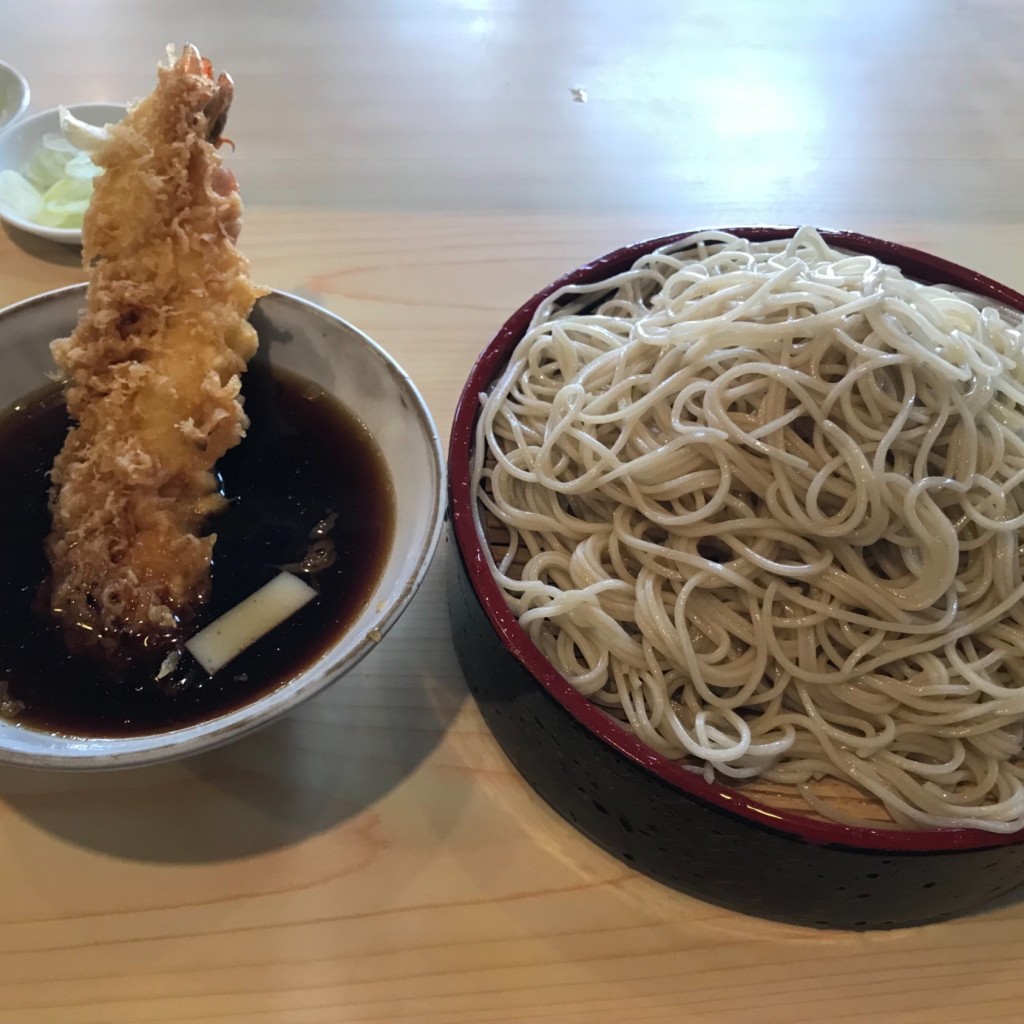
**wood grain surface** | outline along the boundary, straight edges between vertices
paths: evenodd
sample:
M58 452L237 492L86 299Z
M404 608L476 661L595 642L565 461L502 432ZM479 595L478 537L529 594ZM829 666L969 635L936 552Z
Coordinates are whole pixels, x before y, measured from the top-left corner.
M235 76L237 94L228 129L247 210L242 240L260 282L316 300L365 330L407 367L445 434L468 367L507 314L554 276L627 241L697 226L807 222L859 230L920 246L1024 290L1024 5L977 0L865 0L860 4L781 2L604 3L525 0L245 3L0 0L0 55L30 79L34 111L62 102L124 99L147 92L165 43L191 41ZM0 768L0 1021L4 1024L260 1024L691 1021L738 1022L1008 1022L1022 1019L1024 907L1016 897L956 922L891 933L812 932L736 915L662 888L596 849L533 795L496 746L461 678L447 628L443 547L419 596L379 649L338 685L263 732L208 755L151 769L100 775L54 775ZM75 252L12 232L0 231L0 306L84 278Z

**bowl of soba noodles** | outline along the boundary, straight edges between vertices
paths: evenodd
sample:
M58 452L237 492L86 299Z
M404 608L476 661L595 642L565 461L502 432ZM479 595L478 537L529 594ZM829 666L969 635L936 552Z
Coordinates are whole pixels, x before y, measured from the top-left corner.
M449 602L461 666L493 733L527 781L574 826L623 861L676 889L743 912L814 927L868 929L910 926L964 914L1010 892L1024 870L1024 296L981 275L908 247L848 232L762 227L690 232L628 246L573 271L533 297L511 316L474 365L455 415L449 451L449 498L454 541Z

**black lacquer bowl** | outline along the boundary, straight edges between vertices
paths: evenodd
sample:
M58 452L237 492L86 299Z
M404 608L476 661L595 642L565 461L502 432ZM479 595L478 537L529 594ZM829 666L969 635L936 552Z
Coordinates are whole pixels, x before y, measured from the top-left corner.
M563 285L596 282L627 269L641 254L687 236L682 233L623 248L574 271L537 294L512 315L477 361L462 393L453 424L449 455L450 514L456 552L451 561L449 601L456 647L466 679L500 745L534 789L564 817L610 853L661 882L695 896L738 911L802 925L850 929L895 928L942 920L970 911L1016 887L1024 877L1024 833L1001 835L973 830L916 831L849 827L775 809L723 784L710 783L649 749L578 694L541 654L518 625L488 571L484 547L471 511L470 461L481 394L501 371L540 302ZM873 255L924 282L950 284L1024 311L1024 296L964 268L904 246L847 232L822 232L834 247ZM791 236L793 228L733 228L732 232L757 242Z

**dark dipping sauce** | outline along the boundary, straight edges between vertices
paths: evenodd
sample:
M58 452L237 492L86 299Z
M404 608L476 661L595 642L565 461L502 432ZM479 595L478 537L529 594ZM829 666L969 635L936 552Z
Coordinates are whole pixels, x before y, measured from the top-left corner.
M6 700L25 703L11 720L28 727L69 736L110 737L150 734L187 726L233 711L284 684L323 655L355 619L372 592L390 552L394 527L393 489L382 454L362 423L316 384L256 359L243 379L246 412L252 421L246 438L216 466L231 506L208 523L216 534L211 597L187 631L190 636L260 588L287 566L302 562L326 519L336 555L333 564L312 574L291 569L320 595L211 676L185 652L176 670L158 680L159 662L130 670L120 679L87 660L67 654L58 625L34 607L37 590L50 571L42 546L50 527L47 505L48 473L69 426L61 392L56 386L29 396L0 418L0 680L7 680Z

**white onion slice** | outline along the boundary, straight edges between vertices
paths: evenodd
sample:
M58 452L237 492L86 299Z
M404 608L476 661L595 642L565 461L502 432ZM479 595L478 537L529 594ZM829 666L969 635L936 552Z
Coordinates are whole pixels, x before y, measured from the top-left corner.
M56 133L46 132L23 173L13 170L0 171L0 205L22 219L49 227L80 229L92 194L92 181L103 172L89 158L89 153L77 147L72 140ZM61 124L76 138L85 138L94 150L98 140L109 138L106 129L98 129L77 120L61 107Z
M106 127L99 127L88 124L74 116L65 106L59 106L59 113L61 130L65 138L77 148L86 152L94 152L100 148L109 140L110 134Z
M43 208L43 200L41 194L24 176L16 171L8 169L0 172L0 202L18 216L27 220L33 220Z

